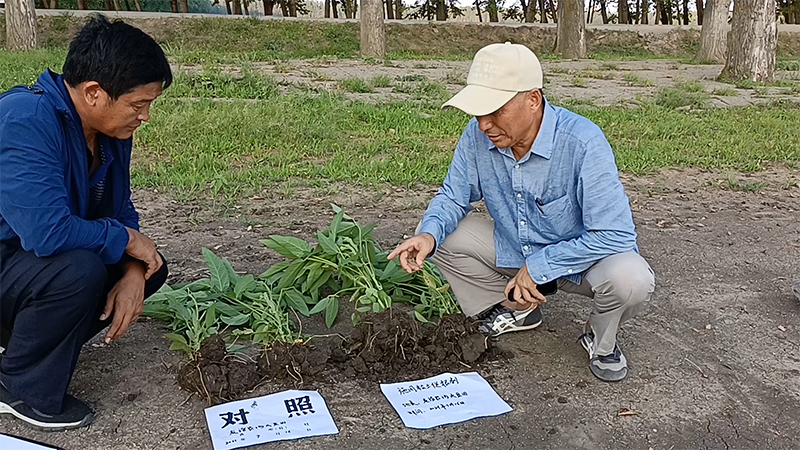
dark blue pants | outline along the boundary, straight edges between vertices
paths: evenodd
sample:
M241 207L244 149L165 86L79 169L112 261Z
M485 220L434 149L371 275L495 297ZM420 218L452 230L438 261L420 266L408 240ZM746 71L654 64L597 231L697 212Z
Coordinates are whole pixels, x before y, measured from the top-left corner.
M0 379L13 396L44 413L59 414L83 344L110 324L112 320L100 321L109 291L123 275L123 263L106 267L95 253L85 250L73 250L49 257L39 257L22 249L17 241L0 242L0 326L10 338L5 346L6 350L0 362ZM165 283L168 273L165 265L146 282L145 297L152 295Z

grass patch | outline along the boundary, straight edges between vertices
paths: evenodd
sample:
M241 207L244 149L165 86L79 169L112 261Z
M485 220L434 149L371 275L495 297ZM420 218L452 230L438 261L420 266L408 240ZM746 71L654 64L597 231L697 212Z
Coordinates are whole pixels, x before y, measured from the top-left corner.
M620 70L619 64L611 62L605 62L600 65L600 69L603 70L617 71Z
M800 60L778 60L776 66L777 70L790 71L800 71Z
M370 85L375 88L387 88L392 86L392 80L390 76L384 75L374 77L370 81Z
M654 85L654 83L651 79L644 78L632 73L624 75L624 80L629 86L638 87L650 87Z
M607 71L589 70L584 70L578 73L579 76L585 78L589 78L603 80L611 80L615 78L615 75L611 72Z
M722 88L720 89L716 89L712 91L711 95L718 96L732 97L736 97L739 95L736 90L735 90L731 88Z
M588 83L584 78L578 77L574 77L570 80L570 84L575 87L586 88L588 88Z
M375 92L373 88L366 80L359 78L350 78L341 80L336 84L341 89L347 92L356 93L370 93Z
M397 81L404 82L415 82L428 81L428 78L426 76L419 74L411 74L413 75L409 75L399 76L397 77Z
M253 71L244 66L239 76L223 72L218 69L209 69L199 73L191 74L184 72L176 72L174 80L174 84L165 93L165 97L184 97L230 99L267 99L272 98L280 94L279 84L271 77Z

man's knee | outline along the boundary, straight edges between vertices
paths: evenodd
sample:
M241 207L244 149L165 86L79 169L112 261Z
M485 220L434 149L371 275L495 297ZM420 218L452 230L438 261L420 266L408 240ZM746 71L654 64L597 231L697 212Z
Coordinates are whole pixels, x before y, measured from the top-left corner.
M617 307L622 306L630 307L644 304L650 300L655 288L655 278L652 270L646 262L637 255L641 260L633 264L616 264L606 269L602 282L597 285L593 286L597 300L615 302Z
M56 259L54 262L56 271L46 285L47 295L68 299L71 306L78 309L92 308L96 307L97 300L102 293L107 279L107 270L100 257L96 254L90 251L82 249L68 251L52 257Z

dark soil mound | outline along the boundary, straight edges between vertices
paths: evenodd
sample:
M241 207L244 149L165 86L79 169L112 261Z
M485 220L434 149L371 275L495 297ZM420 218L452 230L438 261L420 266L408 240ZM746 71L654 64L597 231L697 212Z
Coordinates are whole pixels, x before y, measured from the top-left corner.
M216 336L203 343L199 359L184 366L179 373L179 385L186 390L199 393L211 401L239 397L253 388L260 380L265 379L292 384L296 387L313 382L332 382L355 377L377 382L392 382L429 377L443 372L471 370L482 361L513 357L512 353L500 349L480 333L475 322L461 315L446 316L437 324L421 324L409 315L396 309L379 314L368 316L354 329L349 337L338 336L313 339L304 344L277 344L263 353L256 364L239 361L226 356L222 339Z

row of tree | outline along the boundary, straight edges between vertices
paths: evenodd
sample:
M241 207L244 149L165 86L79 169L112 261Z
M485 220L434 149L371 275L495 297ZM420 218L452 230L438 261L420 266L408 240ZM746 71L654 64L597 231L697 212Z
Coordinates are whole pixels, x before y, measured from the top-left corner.
M587 0L586 21L593 24L599 14L602 23L643 24L688 25L693 22L702 27L707 0ZM558 0L474 0L472 5L480 21L498 22L502 19L531 23L558 22L557 6ZM207 12L205 6L190 4L190 0L37 0L37 8L120 11L154 11L169 7L173 13ZM413 4L407 5L401 0L383 0L383 17L388 20L403 19L445 21L449 18L464 17L464 10L456 0L414 0ZM228 15L249 15L251 6L260 1L265 15L274 15L278 7L282 16L291 17L310 14L306 0L213 0L215 4L224 1ZM355 18L358 7L358 0L324 0L324 18ZM776 7L781 19L788 24L800 24L800 0L777 0Z
M748 79L758 82L770 82L774 79L777 45L777 4L775 0L735 0L730 34L728 30L728 14L732 0L707 0L703 10L704 22L702 26L700 47L696 57L697 61L726 62L721 76L735 80ZM584 0L559 0L554 19L558 25L555 51L568 59L586 58L586 12ZM10 50L31 49L38 46L34 0L6 0L6 22L7 44ZM384 21L386 13L385 0L361 0L363 11L361 15L361 56L381 58L385 56L385 42ZM301 0L277 0L280 7L292 11L299 11ZM236 11L242 4L242 0L225 0L229 7ZM356 8L355 0L339 0L347 5L354 16ZM263 0L266 9L268 1L273 8L276 0ZM333 8L337 0L326 0ZM184 4L189 0L171 0ZM120 0L112 0L117 6ZM453 8L452 2L447 8Z

